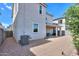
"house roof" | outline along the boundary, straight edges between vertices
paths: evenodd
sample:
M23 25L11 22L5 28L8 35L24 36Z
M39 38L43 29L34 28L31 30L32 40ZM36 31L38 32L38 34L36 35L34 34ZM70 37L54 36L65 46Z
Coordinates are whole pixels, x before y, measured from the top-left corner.
M39 3L42 5L47 8L47 4L45 3Z
M47 12L46 11L46 15L52 16L53 18L53 15Z
M58 26L56 27L62 27L56 23L51 23L53 24L49 23L46 23L46 26L56 26L54 27Z
M59 17L61 18L57 18L52 21L64 19L66 17Z

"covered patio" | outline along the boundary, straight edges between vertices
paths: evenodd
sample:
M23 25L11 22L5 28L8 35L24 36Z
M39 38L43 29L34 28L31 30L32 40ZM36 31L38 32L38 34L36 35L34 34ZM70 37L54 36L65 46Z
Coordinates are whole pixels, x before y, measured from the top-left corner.
M62 29L61 28L62 26L57 25L59 24L47 24L46 27L46 35L49 36L62 36Z

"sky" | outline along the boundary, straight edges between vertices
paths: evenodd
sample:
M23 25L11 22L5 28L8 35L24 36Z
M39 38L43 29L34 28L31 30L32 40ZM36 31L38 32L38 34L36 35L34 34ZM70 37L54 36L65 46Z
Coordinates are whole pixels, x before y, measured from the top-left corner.
M6 27L10 25L11 23L12 25L12 17L11 19L12 11L12 4L10 3L0 3L0 14L1 12L0 19L0 23L2 23L2 25ZM54 18L58 18L63 16L64 12L68 9L67 8L71 6L73 4L65 3L48 3L47 6L48 4L47 9L47 11L52 14Z
M65 11L73 4L71 3L48 3L47 6L48 4L47 11L52 14L54 18L59 18L63 16Z
M1 12L0 17L0 23L2 23L2 25L6 27L10 25L12 22L11 13L12 15L12 4L10 3L6 4L8 3L0 3L0 14Z

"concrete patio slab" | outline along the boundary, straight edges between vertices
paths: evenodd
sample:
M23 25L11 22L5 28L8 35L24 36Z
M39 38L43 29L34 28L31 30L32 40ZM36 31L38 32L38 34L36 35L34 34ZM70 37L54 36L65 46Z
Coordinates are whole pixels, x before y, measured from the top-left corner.
M64 37L50 38L46 39L42 39L30 41L29 45L22 46L17 43L14 38L7 38L2 45L1 47L0 45L0 56L35 56L33 55L40 56L61 56L63 51L63 55L69 55L67 56L73 55L77 55L76 52L76 51L73 44L70 36L62 36Z
M70 56L77 55L77 52L73 44L71 36L64 36L62 37L46 39L52 41L50 42L39 46L33 47L30 49L35 55L40 56L62 56L62 55L66 56Z

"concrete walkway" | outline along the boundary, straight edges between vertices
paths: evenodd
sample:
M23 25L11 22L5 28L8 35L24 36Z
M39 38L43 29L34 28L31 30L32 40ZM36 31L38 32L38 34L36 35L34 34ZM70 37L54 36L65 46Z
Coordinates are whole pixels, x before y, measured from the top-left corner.
M0 55L3 56L35 56L33 55L42 56L47 56L45 55L50 56L55 56L53 55L58 56L63 54L64 55L70 55L68 56L73 55L77 55L76 52L76 51L72 43L72 39L71 41L72 38L69 36L64 36L62 37L52 38L46 39L42 39L30 41L30 44L25 46L22 46L18 44L15 40L16 39L11 38L7 38L2 45L1 47L0 45Z

